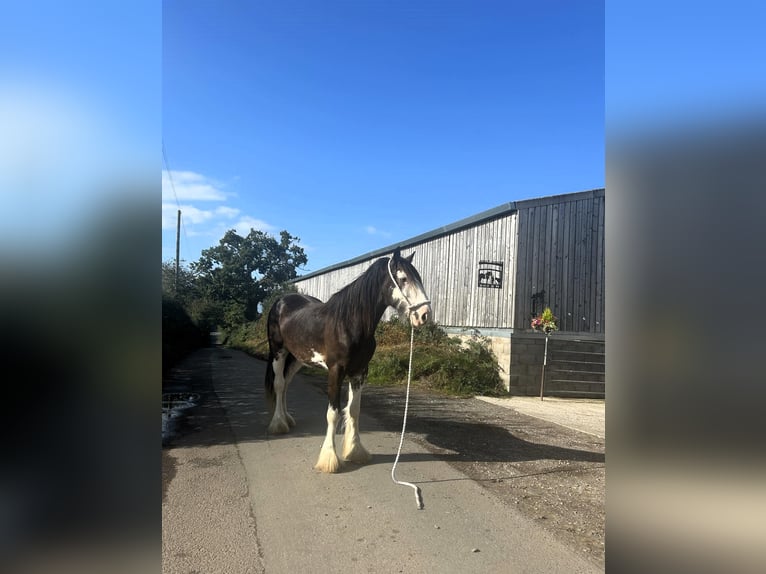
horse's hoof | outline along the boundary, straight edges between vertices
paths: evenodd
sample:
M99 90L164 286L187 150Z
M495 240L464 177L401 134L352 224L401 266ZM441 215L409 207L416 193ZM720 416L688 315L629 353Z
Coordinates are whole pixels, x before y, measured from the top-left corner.
M268 432L271 434L285 434L290 431L290 427L287 421L281 420L272 420L268 427Z
M319 458L314 468L324 473L337 473L341 466L340 461L334 451L322 449Z
M355 443L349 448L344 448L343 459L358 464L365 464L369 463L372 457L368 451L359 443Z

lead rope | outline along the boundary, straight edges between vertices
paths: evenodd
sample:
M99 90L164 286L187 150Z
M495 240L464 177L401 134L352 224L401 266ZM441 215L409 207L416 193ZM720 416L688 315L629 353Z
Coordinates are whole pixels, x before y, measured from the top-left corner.
M423 503L422 494L420 488L413 483L396 480L395 473L396 467L399 459L404 439L408 409L412 367L412 363L414 343L414 327L411 323L411 334L409 360L407 383L404 414L400 440L395 459L391 472L391 477L394 483L400 485L409 486L415 490L416 505L418 509L423 509ZM411 314L417 308L431 302L426 300L415 305L412 304L404 291L398 286L391 269L392 258L388 258L387 269L395 288L399 289L408 305L408 309Z
M413 483L397 480L395 476L395 472L402 448L405 432L408 409L411 377L414 342L414 327L411 325L411 334L409 360L406 394L402 428L400 440L396 456L391 472L391 477L394 483L400 485L409 486L415 490L416 505L419 510L424 508L421 489Z

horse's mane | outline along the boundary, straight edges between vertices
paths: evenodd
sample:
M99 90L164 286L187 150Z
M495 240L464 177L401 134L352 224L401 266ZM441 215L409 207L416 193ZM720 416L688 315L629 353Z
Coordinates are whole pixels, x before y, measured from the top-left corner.
M325 311L331 316L347 324L356 323L360 325L364 333L372 334L386 306L381 293L381 287L388 274L387 268L388 258L381 258L374 262L362 275L330 297L325 306Z

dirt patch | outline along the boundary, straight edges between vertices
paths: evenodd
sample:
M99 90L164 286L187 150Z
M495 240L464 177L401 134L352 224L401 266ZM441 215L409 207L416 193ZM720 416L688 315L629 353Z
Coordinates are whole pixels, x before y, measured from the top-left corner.
M605 542L605 444L602 438L573 430L499 406L474 399L459 399L432 395L422 391L412 391L407 426L407 437L414 440L495 495L509 506L515 508L601 567L604 563ZM362 418L368 414L381 421L388 430L396 432L401 429L405 393L399 388L367 388L363 400Z

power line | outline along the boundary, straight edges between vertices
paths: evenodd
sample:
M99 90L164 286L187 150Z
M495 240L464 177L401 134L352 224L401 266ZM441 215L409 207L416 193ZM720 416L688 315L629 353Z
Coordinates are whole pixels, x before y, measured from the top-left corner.
M162 149L163 159L168 177L178 209L178 211L181 212L181 208L180 203L178 199L177 194L174 183L172 173L167 158L166 147L165 149L164 138L162 141ZM179 214L179 218L180 226L183 230L185 240L188 245L188 235L185 226L185 222L180 218L180 212ZM178 260L178 254L177 257Z
M166 148L165 150L164 139L162 142L162 149L163 159L171 186L178 208L180 209L180 204L177 195L168 160L167 159Z

